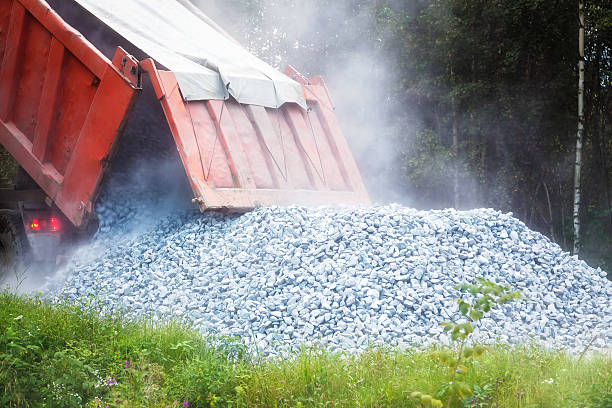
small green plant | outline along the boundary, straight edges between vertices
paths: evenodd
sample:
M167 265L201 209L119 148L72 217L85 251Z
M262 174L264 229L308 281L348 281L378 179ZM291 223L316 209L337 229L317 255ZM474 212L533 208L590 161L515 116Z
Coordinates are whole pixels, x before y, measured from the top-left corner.
M472 394L464 399L463 404L463 408L477 408L490 407L493 402L494 396L496 392L497 387L494 383L489 383L482 386L482 387L476 384L473 385L472 390ZM499 377L498 379L498 385L499 383Z
M411 394L412 398L419 399L422 407L443 407L442 400L446 399L446 406L450 407L451 402L455 400L464 401L464 406L475 406L478 401L487 400L492 404L492 396L487 393L490 388L492 393L492 385L479 386L470 384L465 378L470 368L474 367L474 362L486 352L486 347L479 344L474 344L470 347L466 347L468 339L475 329L474 325L483 318L485 314L497 307L522 298L521 294L517 291L511 291L508 286L498 284L478 277L475 284L464 283L457 285L455 289L466 293L472 297L466 300L463 296L457 299L458 309L464 318L459 322L443 322L444 331L450 333L451 339L456 345L456 351L445 348L435 353L435 357L450 370L448 381L442 383L435 394L435 399L433 396L416 391Z

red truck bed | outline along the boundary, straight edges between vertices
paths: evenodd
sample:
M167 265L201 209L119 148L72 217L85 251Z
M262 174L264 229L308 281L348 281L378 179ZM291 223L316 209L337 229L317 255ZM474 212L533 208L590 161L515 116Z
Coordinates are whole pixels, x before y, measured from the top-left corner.
M312 204L367 204L369 200L348 145L339 128L327 90L321 79L308 80L289 68L287 74L301 83L308 108L304 109L295 103L286 103L279 108L242 104L231 98L224 100L184 100L174 72L158 68L153 59L145 58L140 62L118 47L112 62L61 18L42 0L3 0L0 4L0 142L36 182L50 199L76 227L86 224L93 207L105 169L112 158L113 148L140 93L141 80L150 81L161 104L197 203L201 210L222 208L247 209L263 205Z

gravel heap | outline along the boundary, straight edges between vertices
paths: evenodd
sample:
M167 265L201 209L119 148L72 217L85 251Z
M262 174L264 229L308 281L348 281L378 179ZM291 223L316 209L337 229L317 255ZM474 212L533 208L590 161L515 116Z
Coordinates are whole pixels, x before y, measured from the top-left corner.
M539 340L570 349L583 348L595 335L594 348L609 348L612 344L612 285L601 270L592 269L510 215L491 210L455 211L419 211L399 206L382 206L363 208L261 208L242 215L202 214L189 207L192 195L172 137L154 92L146 86L120 143L96 206L100 227L91 244L78 250L64 272L64 286L50 290L72 299L94 294L111 309L122 308L129 314L157 319L169 315L189 320L206 333L239 336L253 348L273 352L279 348L320 343L344 350L357 350L378 342L393 345L423 343L433 339L448 340L439 323L457 317L455 284L474 281L477 276L512 285L531 300L508 304L481 321L481 339L498 339L507 342Z
M439 323L458 317L455 300L460 294L452 288L458 283L471 282L478 276L515 287L530 299L504 306L481 321L480 336L482 341L497 339L508 343L533 340L574 350L581 349L596 335L593 347L601 349L612 346L612 286L601 269L594 270L512 216L488 209L465 211L419 211L399 206L380 206L363 208L261 208L240 216L182 210L129 234L109 223L91 246L80 251L73 259L62 294L72 299L94 293L110 307L123 307L129 314L159 318L165 314L186 319L207 333L240 336L247 345L263 350L313 344L326 344L336 349L359 350L378 342L400 346L436 340L449 341Z

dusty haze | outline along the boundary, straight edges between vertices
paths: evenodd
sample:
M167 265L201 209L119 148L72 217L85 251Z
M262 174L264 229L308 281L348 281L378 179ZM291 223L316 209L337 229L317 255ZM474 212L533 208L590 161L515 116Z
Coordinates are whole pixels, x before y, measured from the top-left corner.
M401 123L393 118L393 113L398 107L392 105L388 96L397 81L380 49L373 47L371 41L363 41L361 36L385 35L377 32L371 20L371 2L364 2L363 6L354 6L347 1L316 0L312 1L286 0L261 0L245 7L241 0L194 0L192 1L249 50L270 64L282 70L288 63L308 77L322 75L329 89L343 131L350 145L372 199L376 202L398 202L410 205L409 196L400 186L396 157L399 153L392 138L394 128L400 126L406 130L410 125L409 115L404 112Z

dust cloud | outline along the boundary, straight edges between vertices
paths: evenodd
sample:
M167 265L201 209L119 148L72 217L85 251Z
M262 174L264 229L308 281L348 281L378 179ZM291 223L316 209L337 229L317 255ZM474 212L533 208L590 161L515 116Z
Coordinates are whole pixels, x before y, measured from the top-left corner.
M385 32L378 32L372 20L372 2L339 1L319 0L310 1L288 0L262 0L251 2L246 6L241 0L192 0L196 5L257 56L281 70L289 63L307 77L322 75L328 87L343 131L350 145L369 193L374 202L397 202L408 205L412 204L408 192L401 187L397 142L394 138L399 127L406 135L411 126L410 113L405 107L394 106L389 94L398 84L391 62L386 60L381 48L375 45L381 43ZM401 116L395 113L402 109Z

